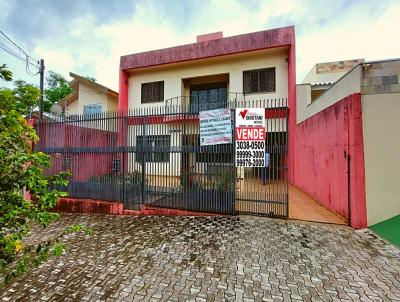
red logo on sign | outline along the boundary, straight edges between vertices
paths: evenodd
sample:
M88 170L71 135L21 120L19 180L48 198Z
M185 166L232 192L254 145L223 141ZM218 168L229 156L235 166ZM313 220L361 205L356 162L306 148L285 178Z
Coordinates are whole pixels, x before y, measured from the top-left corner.
M242 111L239 113L239 114L244 120L248 112L248 110L246 109Z

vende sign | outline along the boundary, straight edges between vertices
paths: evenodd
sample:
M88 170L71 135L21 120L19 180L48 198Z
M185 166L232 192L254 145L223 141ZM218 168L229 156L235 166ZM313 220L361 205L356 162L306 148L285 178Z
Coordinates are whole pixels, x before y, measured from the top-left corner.
M258 128L236 128L236 140L244 141L249 140L265 140L265 128L260 127Z
M266 167L265 154L265 141L266 137L265 130L265 108L236 108L236 127L235 131L236 135L236 167Z

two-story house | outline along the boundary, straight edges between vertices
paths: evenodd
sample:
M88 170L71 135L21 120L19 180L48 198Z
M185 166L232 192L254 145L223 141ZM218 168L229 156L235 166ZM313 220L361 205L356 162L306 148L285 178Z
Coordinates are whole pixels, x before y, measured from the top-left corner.
M191 114L192 120L186 127L186 132L183 136L182 122L167 116L162 120L148 119L146 129L132 122L128 123L128 145L133 146L143 146L143 133L145 133L147 144L151 146L171 148L187 145L197 145L199 141L198 119L192 119L199 111L219 108L248 106L252 100L254 105L258 101L271 102L263 107L285 107L289 98L289 105L294 112L295 96L295 82L294 27L292 26L223 38L222 31L198 36L196 43L140 53L122 56L120 62L120 77L119 112L126 112L132 110L150 115L152 107L155 113L162 108L177 108ZM231 162L233 157L232 149L228 152L221 149L221 154L211 155L206 159L204 154L190 154L167 152L154 153L146 157L146 173L150 175L165 174L178 176L184 170L191 170L199 173L207 169L206 165ZM286 139L287 116L270 114L266 111L268 139L273 145L274 132L282 132L281 141ZM129 171L139 170L144 157L137 155L129 159ZM280 162L288 159L276 158Z

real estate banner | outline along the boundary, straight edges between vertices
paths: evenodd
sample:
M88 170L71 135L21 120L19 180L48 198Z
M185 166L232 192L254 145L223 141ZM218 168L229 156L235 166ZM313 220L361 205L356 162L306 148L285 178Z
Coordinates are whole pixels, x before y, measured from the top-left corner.
M227 108L222 108L224 109L219 109L203 111L200 111L200 145L202 146L222 144L232 143L232 132L231 111Z
M235 131L236 135L236 167L266 167L265 141L266 137L265 130L265 108L236 108L236 127Z

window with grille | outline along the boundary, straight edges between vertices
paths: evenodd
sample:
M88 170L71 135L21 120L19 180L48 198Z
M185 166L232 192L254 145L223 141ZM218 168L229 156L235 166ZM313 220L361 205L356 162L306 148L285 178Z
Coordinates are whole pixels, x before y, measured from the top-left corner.
M170 149L169 151L170 143L170 135L151 135L149 136L138 136L136 140L137 151L136 156L136 162L142 163L144 158L146 162L169 162L170 158Z
M84 105L84 115L88 115L101 113L102 111L102 105L100 104L93 104L89 105Z
M254 70L244 71L243 74L243 90L244 94L256 93L261 92L276 92L276 82L275 67L272 68L267 68Z
M155 82L143 83L141 87L141 103L145 103L162 102L164 99L164 81L157 81L159 82Z

